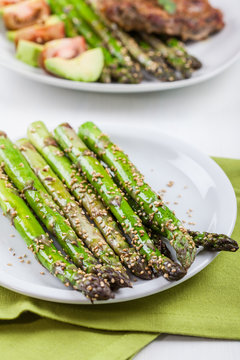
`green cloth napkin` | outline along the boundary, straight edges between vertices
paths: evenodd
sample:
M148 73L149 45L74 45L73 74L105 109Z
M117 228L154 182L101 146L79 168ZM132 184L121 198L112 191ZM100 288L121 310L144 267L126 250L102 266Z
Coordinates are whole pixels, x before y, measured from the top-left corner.
M240 251L233 253L222 253L206 268L202 272L185 282L164 292L146 298L119 304L81 306L52 303L31 298L0 288L0 349L1 359L32 359L39 360L43 358L54 360L80 359L85 360L125 360L132 356L161 333L180 334L213 338L232 339L240 340ZM235 190L238 203L238 211L240 211L240 160L224 159L215 159L228 176ZM238 217L233 236L236 240L240 240L240 217Z

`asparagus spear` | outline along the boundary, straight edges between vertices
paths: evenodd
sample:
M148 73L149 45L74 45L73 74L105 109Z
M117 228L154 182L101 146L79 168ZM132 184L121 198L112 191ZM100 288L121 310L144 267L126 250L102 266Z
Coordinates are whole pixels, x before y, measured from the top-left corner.
M141 33L141 37L155 49L159 51L170 66L171 66L182 74L183 78L189 78L192 76L193 70L191 66L192 62L189 57L190 56L186 57L186 54L181 51L176 51L176 49L166 45L160 39L153 35L150 35L146 33Z
M204 249L214 251L231 251L233 252L238 250L238 245L236 241L223 234L210 233L206 232L200 233L202 232L188 230L188 232L192 237L196 247L202 246ZM144 212L136 201L127 194L125 194L129 203L132 208L138 215L141 219L143 223L146 227L151 227L151 222L148 215ZM156 247L161 248L162 244L161 238L153 231L152 236Z
M197 70L201 68L202 67L202 63L195 57L189 54L188 53L184 45L184 43L179 40L175 38L171 38L167 40L167 45L175 50L177 55L182 56L183 54L187 61L191 62L191 67L195 70Z
M161 200L160 196L155 193L148 184L144 181L144 177L130 161L127 155L122 151L105 135L91 122L87 122L79 127L79 135L89 147L92 150L109 166L118 180L121 187L140 205L142 209L148 216L150 220L150 225L153 230L157 230L165 236L176 251L177 257L183 266L188 269L194 260L196 253L196 248L191 236L187 232L187 231L173 213Z
M233 252L238 251L239 247L237 242L226 235L222 234L218 234L205 232L202 233L195 231L188 230L189 234L192 236L195 243L197 247L202 246L206 249L208 250L215 251L229 251Z
M150 56L146 53L145 53L134 39L134 38L125 32L119 29L115 23L113 32L115 36L119 38L126 47L134 59L136 59L144 68L147 71L162 81L173 81L178 80L174 73L168 67L163 61L156 61L152 60Z
M155 248L153 243L146 232L139 217L133 211L114 182L109 174L99 162L94 155L78 137L69 124L62 124L55 129L55 138L74 163L80 169L102 198L113 214L122 226L124 231L130 238L133 246L139 251L141 255L145 257L158 275L162 274L169 280L177 280L184 276L186 272L179 264L175 263L159 252L159 250Z
M69 37L74 37L78 35L78 34L71 20L61 12L61 7L58 1L52 0L48 0L48 3L50 7L52 12L59 16L64 23L65 27L65 32L68 38Z
M73 167L69 159L64 156L59 156L61 150L43 123L39 121L30 124L28 131L28 136L31 141L61 180L65 183L71 192L84 208L87 212L114 251L120 258L123 264L135 275L144 279L151 279L151 272L146 263L140 255L136 252L134 248L129 245L125 238L121 233L116 223L110 214L106 209L101 200L97 198L94 190L88 182L81 176L77 172Z
M116 273L116 278L120 282L119 287L123 284L130 284L129 278L118 257L114 253L110 247L106 242L99 231L89 222L84 213L77 203L73 200L71 195L64 186L63 184L30 142L26 139L17 140L17 145L27 160L32 169L36 174L48 192L54 199L54 200L62 210L65 216L69 221L76 234L80 237L95 256L97 258L104 264L109 265Z
M94 28L98 32L100 36L107 31L113 34L113 36L120 40L124 46L135 60L136 60L143 66L145 70L152 74L159 79L163 81L172 81L177 80L174 74L163 61L158 62L154 61L149 57L147 53L143 51L136 41L130 35L123 31L114 23L108 22L98 10L96 2L95 0L89 0L90 6L85 3L82 10L82 16L88 16L89 21L94 21ZM95 28L95 22L101 24L101 26ZM84 0L80 0L81 3L84 3Z
M19 194L9 181L7 177L0 167L0 206L3 210L3 214L11 218L11 220L15 227L26 243L28 247L34 254L38 260L49 272L55 276L68 287L71 284L75 290L82 291L91 301L96 300L104 300L114 297L107 285L96 276L91 274L87 274L66 260L56 248L51 240L42 227L36 219L33 214Z
M102 266L93 256L89 250L85 247L83 242L78 237L70 226L69 221L62 216L58 207L49 195L39 180L33 172L25 158L17 148L11 142L7 137L5 133L1 132L0 135L0 161L2 161L4 169L7 174L14 184L26 199L30 206L49 231L55 236L66 254L70 256L75 265L80 266L86 273L96 273L100 275L110 283L112 287L118 286L118 281L116 281L116 273L108 266Z
M121 63L125 63L131 65L132 63L127 50L116 38L112 36L111 32L107 29L94 12L85 2L84 0L70 0L70 4L74 6L81 18L82 18L91 26L104 42L108 47L110 51Z

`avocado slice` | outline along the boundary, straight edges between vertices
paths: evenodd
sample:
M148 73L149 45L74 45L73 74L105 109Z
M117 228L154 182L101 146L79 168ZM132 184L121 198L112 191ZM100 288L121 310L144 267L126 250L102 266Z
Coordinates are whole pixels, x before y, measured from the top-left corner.
M103 53L101 48L97 48L86 51L80 55L72 59L64 59L59 57L55 57L51 58L45 60L45 67L47 71L57 76L67 79L75 81L94 82L98 80L102 72L104 64L104 60Z
M31 66L35 67L39 67L39 58L41 53L43 49L43 46L33 42L25 40L20 40L17 47L16 58L25 63Z

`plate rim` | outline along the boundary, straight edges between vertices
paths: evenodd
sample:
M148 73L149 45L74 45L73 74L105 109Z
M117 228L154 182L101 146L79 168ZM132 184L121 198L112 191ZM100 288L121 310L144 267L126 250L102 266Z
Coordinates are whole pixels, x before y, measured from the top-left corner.
M38 82L45 85L49 85L54 87L84 92L112 94L125 94L148 93L173 90L191 86L205 82L217 76L226 70L236 62L240 57L240 46L235 55L226 62L217 68L199 77L193 77L189 79L180 80L175 82L170 82L166 83L160 82L153 82L137 84L110 84L92 83L76 82L42 74L35 73L23 68L21 69L22 64L18 67L11 66L11 63L7 62L0 55L0 65L11 71L12 71L30 80Z
M228 201L228 207L231 208L232 214L228 217L232 219L227 226L228 230L224 232L230 237L235 225L237 214L237 202L234 190L230 181L226 174L216 162L204 153L187 142L173 136L161 132L155 127L150 127L142 126L138 128L132 125L127 125L127 135L132 131L138 135L144 134L144 136L158 137L163 143L170 142L170 150L172 147L173 142L176 147L176 152L183 148L197 163L203 166L201 163L205 164L205 170L209 168L215 173L215 177L222 181L229 195L224 199ZM42 300L60 303L87 305L92 303L81 294L74 290L53 288L41 285L36 285L31 283L31 289L29 289L29 283L26 281L14 278L12 275L8 274L6 270L0 270L0 285L8 289L26 296ZM155 283L162 278L154 279L145 283L144 294L141 289L124 289L119 291L127 293L124 298L118 298L102 301L95 302L95 305L119 303L146 297L169 289L189 279L201 271L214 260L218 253L214 253L208 252L208 258L203 261L200 265L182 279L176 282L171 283L167 282L161 287L160 291L154 287L153 281ZM114 131L118 133L123 130L120 124L115 124L103 123L103 128L107 127L107 131L110 133ZM11 280L13 279L14 286L13 287ZM124 132L126 132L126 127L125 125Z

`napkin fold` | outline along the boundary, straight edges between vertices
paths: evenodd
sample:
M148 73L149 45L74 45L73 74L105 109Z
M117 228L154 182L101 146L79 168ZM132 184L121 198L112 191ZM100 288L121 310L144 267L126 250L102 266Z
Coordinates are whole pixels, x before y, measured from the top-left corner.
M240 340L240 294L239 290L240 276L240 251L233 253L221 253L209 266L192 278L185 282L164 292L141 299L118 304L100 305L89 306L58 304L35 299L12 292L0 287L0 351L2 359L35 359L68 360L73 358L85 360L125 360L132 356L161 333L189 335L213 338L232 339ZM240 208L240 160L215 158L215 160L222 168L230 179L236 194L239 214ZM240 241L240 215L238 217L232 237Z

